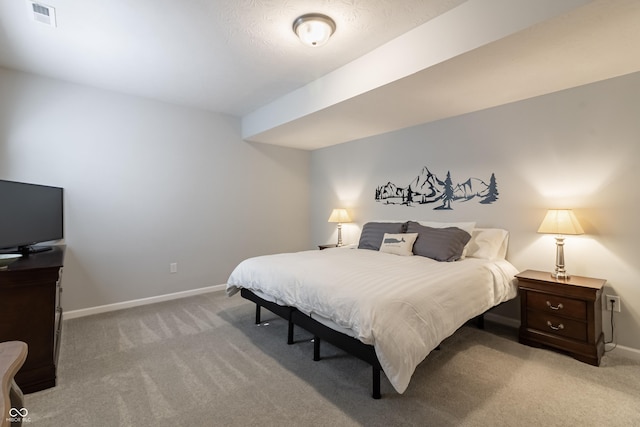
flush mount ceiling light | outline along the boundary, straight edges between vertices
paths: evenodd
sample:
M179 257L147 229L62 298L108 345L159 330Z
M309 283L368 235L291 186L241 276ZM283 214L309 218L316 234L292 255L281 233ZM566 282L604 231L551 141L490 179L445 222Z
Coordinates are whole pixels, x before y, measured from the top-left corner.
M335 32L336 26L335 22L328 16L321 14L314 13L312 14L306 14L299 17L293 22L293 30L304 44L314 47L320 46L326 43L329 39L331 35Z

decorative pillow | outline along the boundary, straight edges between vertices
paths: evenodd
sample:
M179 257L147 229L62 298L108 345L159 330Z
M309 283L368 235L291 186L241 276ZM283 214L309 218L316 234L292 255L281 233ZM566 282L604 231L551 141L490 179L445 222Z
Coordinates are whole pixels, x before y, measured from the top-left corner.
M467 245L467 256L469 257L489 259L505 259L509 233L503 229L486 229L478 228L473 231L471 239Z
M455 227L461 229L465 231L471 235L476 226L476 222L447 222L425 221L416 221L421 225L433 228L446 228Z
M418 233L418 237L414 245L413 250L414 254L430 258L439 261L455 261L461 258L465 246L472 237L469 233L456 227L436 228L424 226L409 220L407 228L407 233Z
M414 243L418 237L418 233L407 233L393 234L385 233L380 248L380 252L389 253L404 256L412 256Z
M406 230L406 222L400 223L367 222L363 227L358 246L358 249L362 249L379 250L385 233L393 234L404 233Z
M430 227L435 228L446 228L455 227L463 230L472 235L474 229L475 229L476 222L447 222L425 221L416 221L421 225ZM460 258L460 259L464 259L468 251L469 243L467 243Z

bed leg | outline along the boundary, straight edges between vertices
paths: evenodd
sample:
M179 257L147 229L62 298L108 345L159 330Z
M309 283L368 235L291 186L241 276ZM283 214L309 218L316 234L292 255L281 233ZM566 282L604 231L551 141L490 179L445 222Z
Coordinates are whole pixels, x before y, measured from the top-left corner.
M380 381L381 369L374 366L372 366L373 385L372 398L375 399L380 399L381 397L380 386Z
M255 324L260 324L261 313L261 309L260 305L256 304L255 322Z
M318 336L314 336L314 353L313 360L315 361L319 361L320 359L320 339Z
M293 337L294 331L294 324L292 319L291 316L288 320L288 333L287 344L291 345L292 344L294 343Z

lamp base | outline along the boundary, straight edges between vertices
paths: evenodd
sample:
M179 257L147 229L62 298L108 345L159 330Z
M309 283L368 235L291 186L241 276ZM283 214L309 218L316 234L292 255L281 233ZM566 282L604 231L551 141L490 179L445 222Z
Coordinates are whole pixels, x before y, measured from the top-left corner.
M556 279L559 280L566 280L570 278L565 269L564 252L564 237L559 234L556 238L556 249L557 247L556 256L556 264L555 273L550 274Z
M552 277L558 280L566 280L570 279L570 275L565 272L554 272L556 273L551 273L551 277Z

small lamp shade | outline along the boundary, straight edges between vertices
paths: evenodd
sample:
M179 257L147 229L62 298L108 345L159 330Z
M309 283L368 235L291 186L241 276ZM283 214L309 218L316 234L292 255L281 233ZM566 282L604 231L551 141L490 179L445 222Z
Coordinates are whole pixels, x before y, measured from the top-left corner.
M342 223L351 222L350 217L346 209L338 208L333 210L327 222L334 223L338 223L337 227L338 233L338 237L337 246L339 247L343 245L342 239L341 232Z
M566 209L561 210L557 209L549 209L538 230L538 233L562 235L574 235L585 234L580 224L574 214L572 210Z
M344 223L351 222L351 220L346 209L342 209L338 208L339 209L333 209L333 210L328 220L328 222L333 223Z
M570 279L565 269L564 252L564 235L575 235L584 234L583 230L572 210L565 209L561 210L555 209L549 209L538 230L538 233L551 234L556 234L556 264L555 273L552 273L552 276L557 279Z

